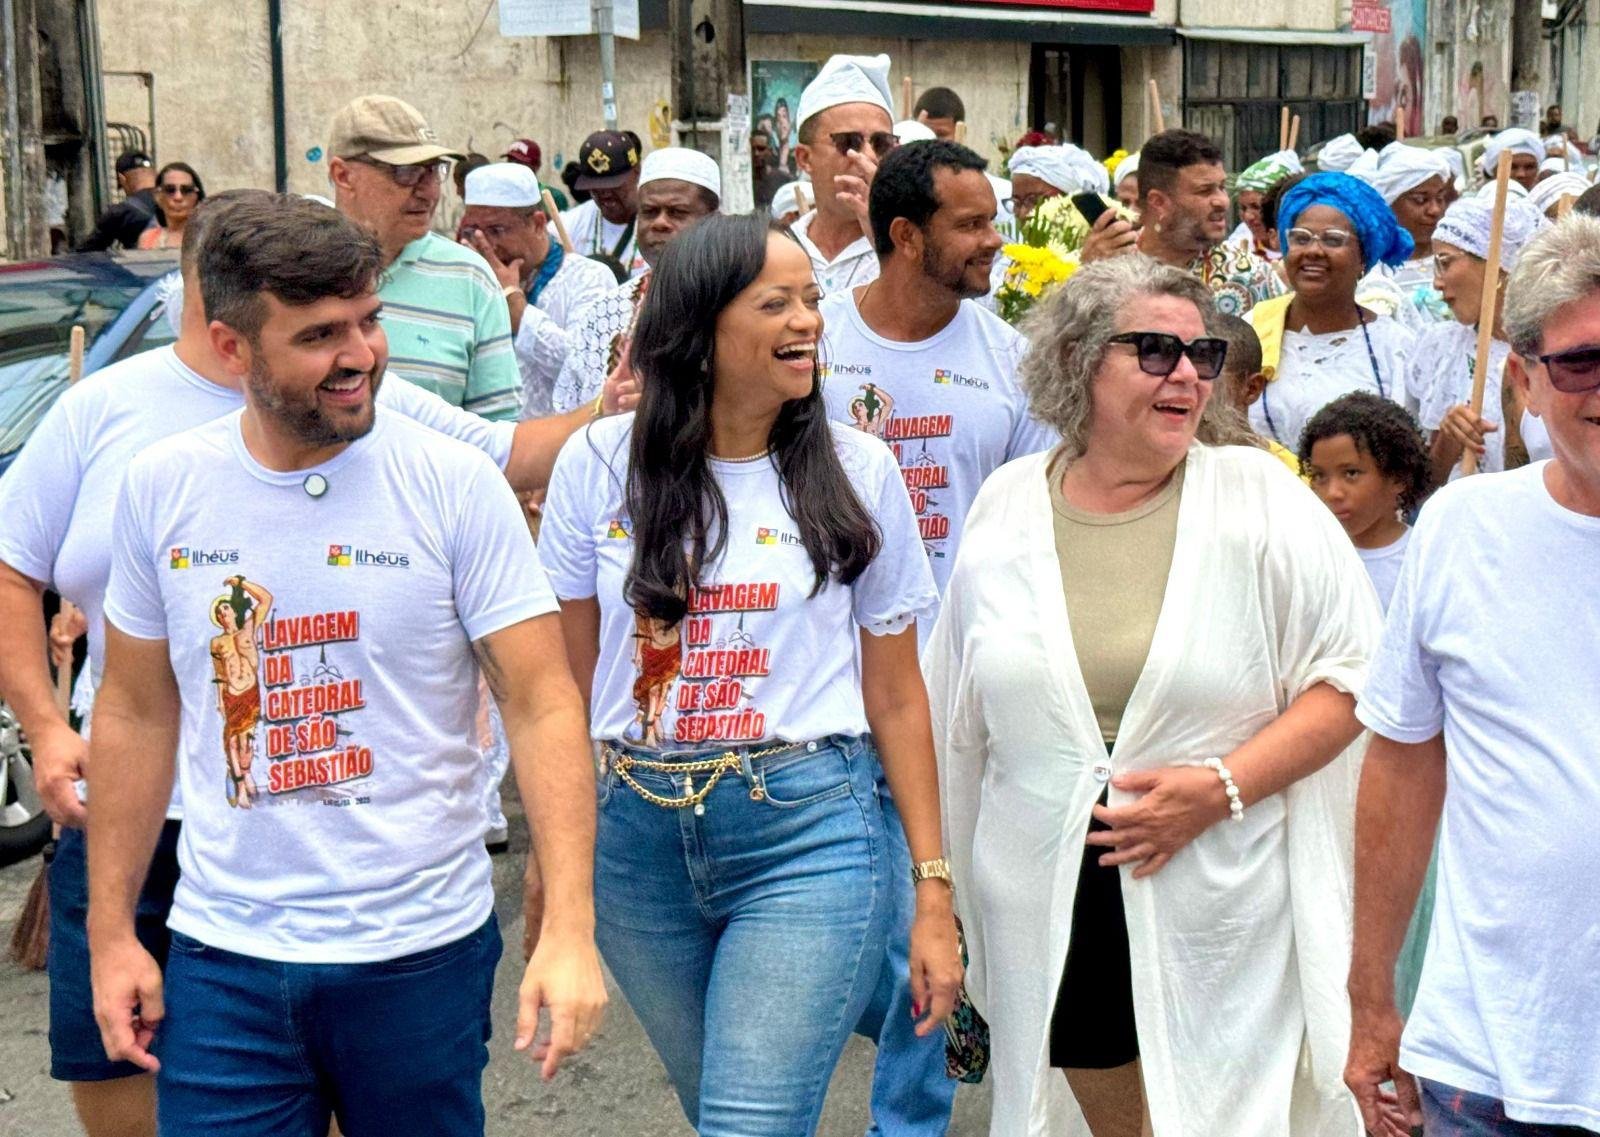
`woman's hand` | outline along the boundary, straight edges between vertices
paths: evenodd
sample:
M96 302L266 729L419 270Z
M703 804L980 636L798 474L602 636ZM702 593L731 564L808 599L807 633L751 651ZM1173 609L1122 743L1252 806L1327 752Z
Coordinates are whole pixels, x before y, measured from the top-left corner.
M1102 867L1138 863L1133 875L1138 880L1158 872L1176 853L1213 824L1229 817L1228 799L1222 782L1215 772L1199 765L1134 771L1116 776L1111 783L1117 789L1143 795L1127 806L1111 807L1097 804L1092 811L1095 818L1112 827L1107 831L1090 831L1086 843L1111 850L1098 860Z
M917 1036L924 1037L942 1028L945 1020L954 1012L964 973L953 911L953 894L947 883L931 878L916 884L916 911L910 939L910 986L913 1002L912 1012Z

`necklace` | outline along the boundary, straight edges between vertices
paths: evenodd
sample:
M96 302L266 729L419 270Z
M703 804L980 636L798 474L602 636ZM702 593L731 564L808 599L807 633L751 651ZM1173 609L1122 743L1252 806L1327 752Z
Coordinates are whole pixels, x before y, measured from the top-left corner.
M742 464L755 462L768 457L771 453L772 448L768 447L756 454L740 458L723 457L707 451L707 457L714 461L735 464Z

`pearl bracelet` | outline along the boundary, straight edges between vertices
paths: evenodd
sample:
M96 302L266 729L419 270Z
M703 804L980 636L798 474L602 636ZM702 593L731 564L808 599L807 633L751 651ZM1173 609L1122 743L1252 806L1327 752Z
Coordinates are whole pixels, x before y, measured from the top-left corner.
M1239 791L1230 771L1220 758L1212 757L1204 760L1203 766L1216 772L1223 784L1228 801L1231 820L1237 822L1243 819L1244 807L1240 799Z

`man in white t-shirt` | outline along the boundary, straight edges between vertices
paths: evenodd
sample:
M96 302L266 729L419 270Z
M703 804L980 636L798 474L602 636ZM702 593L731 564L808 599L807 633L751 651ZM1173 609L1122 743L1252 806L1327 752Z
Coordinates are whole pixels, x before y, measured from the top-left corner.
M459 226L461 240L483 256L500 285L508 305L515 352L522 377L521 417L551 414L553 385L568 354L568 331L578 310L614 289L616 278L601 262L569 252L554 238L543 206L539 179L527 165L507 161L474 169L465 177L465 210Z
M949 579L966 512L987 474L1009 459L1049 447L1057 438L1032 418L1014 372L1026 345L1019 333L972 301L987 292L990 269L1002 243L992 224L997 205L980 156L953 141L925 141L890 151L879 166L871 190L871 220L880 272L873 281L829 295L822 303L824 395L831 417L885 440L896 457L940 594ZM878 991L859 1030L879 1042L871 1111L883 1133L940 1133L947 1129L955 1084L945 1075L942 1039L914 1037L905 977L912 896L905 890ZM879 781L895 858L909 858L886 784Z
M899 143L893 129L889 56L832 55L799 99L797 163L811 180L815 206L790 226L812 260L813 270L825 297L871 281L878 273L878 259L873 250L867 213L867 195L878 162Z
M832 417L883 438L897 455L941 594L951 572L967 511L986 476L1008 460L1053 446L1058 436L1032 418L1015 370L1027 346L1023 336L975 301L986 293L989 271L1002 243L991 223L995 205L980 156L958 143L934 141L894 150L881 165L871 191L872 220L881 270L875 281L824 299L824 392Z
M1354 1024L1346 1077L1372 1131L1405 1133L1408 1126L1466 1137L1552 1137L1600 1132L1600 929L1593 887L1600 874L1600 683L1600 609L1593 580L1600 561L1600 220L1575 214L1528 243L1509 282L1503 321L1512 350L1506 375L1549 431L1555 458L1506 473L1465 478L1437 492L1420 514L1357 714L1375 734L1365 760L1358 802L1354 950L1349 984ZM1414 1009L1403 1024L1394 1004L1393 970L1438 828L1437 892L1428 946ZM1393 1079L1399 1106L1386 1103L1380 1085Z
M77 733L56 706L44 646L41 592L48 586L79 606L85 613L90 651L80 684L91 696L104 660L103 599L110 570L113 511L126 467L139 452L163 439L241 409L243 393L210 347L196 268L196 251L209 223L239 201L267 198L265 191L247 190L215 194L196 210L186 229L182 269L189 286L174 288L167 303L180 312L177 344L118 361L71 388L53 405L0 483L0 625L7 628L7 650L0 653L0 695L15 710L31 745L35 784L46 808L61 828L51 869L50 1035L52 1076L71 1085L75 1105L90 1137L120 1131L128 1119L145 1114L153 1131L153 1095L136 1065L107 1061L93 1016L85 925L83 838L85 808L76 789L85 777L89 715L82 707L84 735ZM520 490L541 488L565 433L558 418L516 424L489 422L390 374L378 394L380 404L484 451ZM182 805L175 794L140 905L139 935L163 959Z
M542 1005L553 1018L542 1071L547 1076L595 1030L606 998L592 932L593 785L581 701L566 664L552 595L513 494L485 456L376 405L387 355L377 292L383 253L372 237L331 211L296 197L244 199L209 225L198 262L212 348L245 393L245 406L134 458L117 509L105 610L106 657L92 748L89 933L96 1013L108 1055L157 1072L159 1125L164 1134L323 1132L334 1114L346 1133L420 1132L481 1137L490 994L500 949L489 860L482 844L481 757L470 743L480 668L503 711L547 889L540 937L522 984L516 1048L530 1047ZM134 904L176 773L186 805L167 976L134 935ZM247 635L253 667L230 668L217 631L239 652Z
M591 133L579 147L577 162L581 170L572 188L590 193L590 199L561 214L577 254L588 257L603 256L617 263L628 276L637 278L646 271L646 262L638 246L638 192L643 148L639 136L631 131L602 130Z

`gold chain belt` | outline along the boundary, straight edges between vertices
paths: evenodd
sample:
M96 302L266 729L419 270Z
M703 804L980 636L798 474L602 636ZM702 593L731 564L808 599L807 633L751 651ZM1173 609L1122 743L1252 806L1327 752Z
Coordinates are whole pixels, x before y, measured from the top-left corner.
M683 762L668 762L639 758L606 745L604 752L619 778L647 802L663 808L678 809L700 805L726 773L740 771L742 763L739 753L730 751L705 759ZM654 793L640 784L630 772L635 768L648 771L687 775L688 782L684 796L671 798ZM796 749L800 744L789 743L753 751L748 756L751 761ZM749 793L751 800L760 801L765 798L765 791L759 783L752 783ZM696 790L694 783L694 775L710 775L707 781Z

